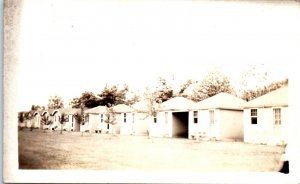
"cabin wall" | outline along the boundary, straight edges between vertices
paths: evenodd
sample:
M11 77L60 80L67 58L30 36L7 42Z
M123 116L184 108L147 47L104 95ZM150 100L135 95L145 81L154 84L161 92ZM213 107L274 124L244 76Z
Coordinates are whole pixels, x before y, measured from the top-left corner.
M220 110L220 133L221 139L226 139L243 140L244 135L243 124L243 111L241 110Z
M281 107L281 124L280 126L276 125L274 125L274 119L273 108L257 108L257 124L251 124L251 109L244 109L243 119L244 123L244 141L249 143L264 144L269 144L271 145L278 144L283 141L287 141L288 132L287 128L288 120L288 108L286 107Z

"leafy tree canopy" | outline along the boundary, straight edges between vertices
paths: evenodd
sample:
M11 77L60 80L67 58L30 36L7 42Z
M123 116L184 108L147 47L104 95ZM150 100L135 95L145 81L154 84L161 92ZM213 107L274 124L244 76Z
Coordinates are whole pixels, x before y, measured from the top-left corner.
M129 92L128 86L124 84L123 88L121 88L116 85L109 86L107 84L102 91L101 92L101 93L96 96L93 92L86 91L82 93L80 97L73 98L69 104L72 108L80 108L82 104L85 108L93 108L98 106L101 105L109 106L109 104L111 105L115 105L125 103L123 104L131 105L140 100L140 96L133 92Z
M34 111L45 110L45 107L44 106L36 105L32 105L31 107L31 111Z
M259 64L261 65L251 65L242 73L241 78L241 84L240 97L245 100L248 101L252 100L258 97L275 90L283 86L289 85L288 84L288 79L286 79L278 81L274 81L269 77L272 76L268 67L263 64Z
M123 86L123 88L119 89L117 85L110 86L106 85L100 94L97 95L100 97L99 101L99 105L104 105L108 106L108 104L115 105L122 104L126 102L126 94L128 91L128 86L126 85Z
M235 95L235 92L231 84L229 77L220 71L218 70L213 70L209 72L208 73L204 78L198 85L194 90L194 94L192 95L191 99L195 101L200 101L213 96L219 93L224 92Z
M48 109L56 109L63 108L64 106L64 104L62 98L60 96L56 96L52 97L52 95L49 99L48 105Z
M156 88L157 92L156 93L158 94L154 95L158 98L156 98L156 102L159 103L166 101L171 98L173 97L173 92L174 94L172 87L172 85L171 84L167 82L167 80L161 77L159 79L159 83L157 87Z
M261 96L277 89L288 85L288 79L284 79L284 80L273 82L269 85L256 89L253 89L245 90L242 95L242 99L249 101Z
M83 121L85 120L84 107L82 104L80 107L80 112L79 112L75 114L74 113L74 118L75 118L77 122L83 125L84 125L85 122Z
M116 112L114 110L113 106L111 106L110 103L106 111L105 116L104 122L110 124L115 125L117 123L116 120Z
M192 79L189 79L187 80L181 85L179 91L173 96L177 96L188 97L187 93L186 95L185 93L188 88L194 83Z
M131 105L139 101L141 100L139 99L141 99L139 95L133 92L127 92L126 97L125 105L126 104L127 105Z
M264 87L266 83L269 79L269 73L267 68L265 65L261 64L262 65L251 65L244 70L240 78L240 83L242 87L242 90L255 90L259 88Z
M86 92L82 93L80 97L78 99L77 97L72 99L72 102L71 100L70 104L72 107L73 108L80 108L81 106L82 105L87 108L91 108L95 107L99 105L99 97L98 99L96 95L94 95L94 93L88 91L84 91Z
M158 91L150 91L147 87L146 90L144 94L144 98L147 106L147 113L148 115L146 116L150 116L155 117L157 115L159 106L161 102L161 101L157 99L159 99L159 95L160 95Z

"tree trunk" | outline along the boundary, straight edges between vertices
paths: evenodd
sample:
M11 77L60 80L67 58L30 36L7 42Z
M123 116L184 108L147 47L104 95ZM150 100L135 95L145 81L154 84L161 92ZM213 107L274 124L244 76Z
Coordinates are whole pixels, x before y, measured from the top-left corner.
M115 125L113 125L112 128L112 132L113 136L117 136Z

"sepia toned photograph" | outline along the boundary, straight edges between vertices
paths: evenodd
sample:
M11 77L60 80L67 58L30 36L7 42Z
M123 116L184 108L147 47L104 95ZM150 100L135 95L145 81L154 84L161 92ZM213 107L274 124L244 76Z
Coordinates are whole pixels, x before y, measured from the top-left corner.
M300 105L290 99L295 95L296 73L295 62L299 60L300 37L299 33L300 1L216 1L212 0L194 1L140 1L50 0L5 0L4 5L4 174L8 182L50 182L161 183L165 182L180 183L256 183L261 176L282 183L294 181L299 161L295 156L300 145L294 136L299 134L299 126L295 121L295 110ZM225 176L220 173L232 173Z

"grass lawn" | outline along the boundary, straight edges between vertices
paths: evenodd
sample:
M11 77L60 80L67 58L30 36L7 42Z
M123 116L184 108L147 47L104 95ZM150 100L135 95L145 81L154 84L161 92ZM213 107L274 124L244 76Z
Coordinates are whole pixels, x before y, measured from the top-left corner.
M24 129L19 132L19 169L86 169L109 170L121 170L170 171L269 171L276 171L278 168L278 160L283 149L277 146L255 145L238 142L207 141L197 142L194 140L170 138L153 138L152 140L145 136L125 136L119 135L115 136L104 134L85 133L82 137L80 132L63 132L63 134L56 132L36 130L31 131Z

